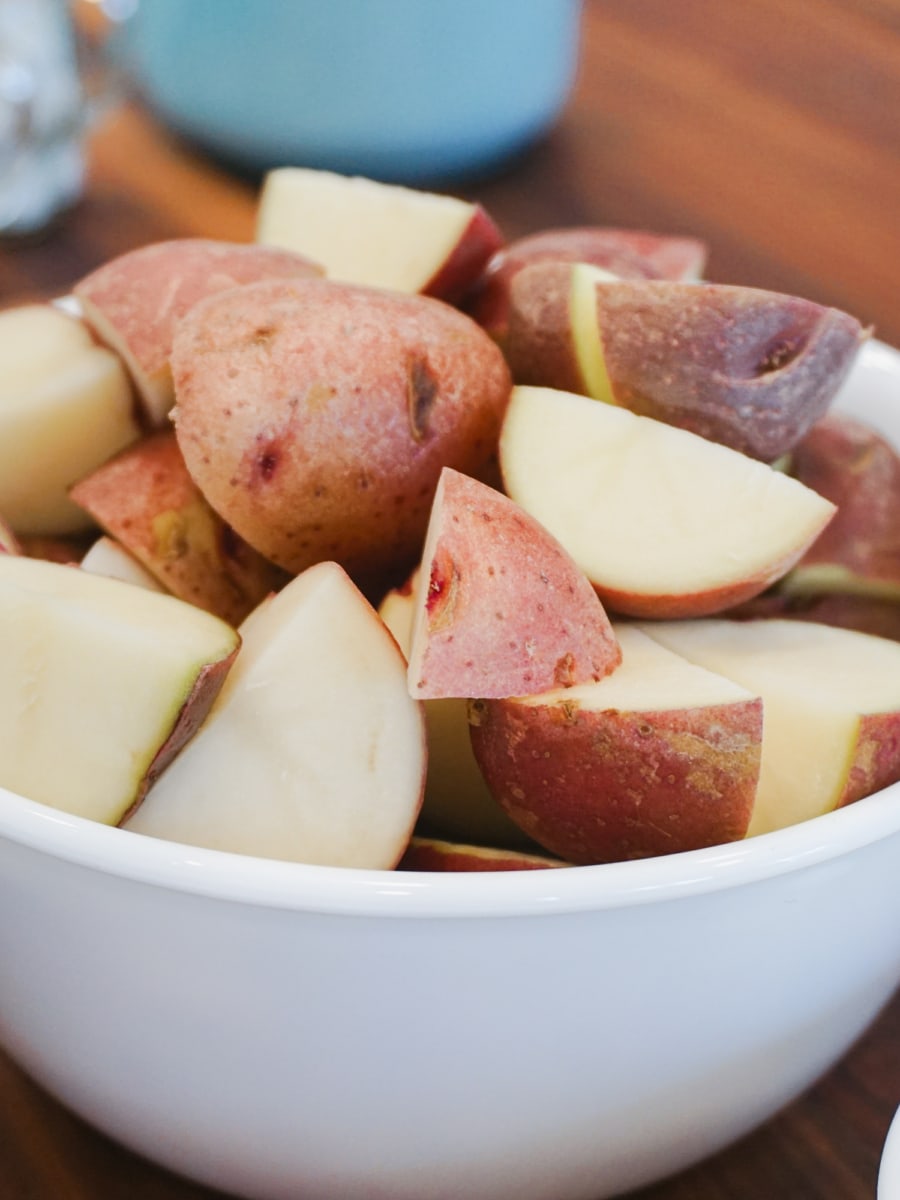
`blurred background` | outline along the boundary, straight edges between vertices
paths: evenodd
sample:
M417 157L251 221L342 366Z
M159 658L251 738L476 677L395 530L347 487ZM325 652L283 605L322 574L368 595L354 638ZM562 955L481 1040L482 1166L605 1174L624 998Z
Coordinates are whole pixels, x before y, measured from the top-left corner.
M900 321L895 300L900 246L900 2L893 0L753 0L727 5L715 0L528 0L457 0L451 7L431 0L330 0L106 0L106 4L57 0L0 0L2 34L27 11L71 11L83 35L78 52L88 96L84 127L85 169L75 209L27 244L0 242L0 299L58 292L105 257L151 239L189 233L248 240L260 170L279 161L336 166L479 198L511 237L551 225L600 224L696 234L710 243L709 278L788 291L848 309L896 345L900 340ZM115 69L102 81L94 52L100 46ZM8 148L0 166L4 189L10 176Z

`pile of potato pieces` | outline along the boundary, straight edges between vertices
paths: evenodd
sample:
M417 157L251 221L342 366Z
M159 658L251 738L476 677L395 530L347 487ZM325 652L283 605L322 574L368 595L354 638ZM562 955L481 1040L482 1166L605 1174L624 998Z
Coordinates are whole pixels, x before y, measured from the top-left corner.
M11 449L0 476L0 510L13 518L0 536L7 557L82 557L59 538L101 528L82 565L159 591L156 636L164 636L173 596L211 615L215 655L184 665L192 685L155 708L139 776L94 817L148 834L248 853L341 865L430 869L511 869L642 857L725 842L808 818L900 778L898 649L849 630L895 634L896 558L890 503L898 456L874 431L826 411L868 333L846 313L755 289L699 283L706 250L696 239L608 229L551 230L508 244L479 205L295 168L269 175L260 202L258 245L234 246L194 239L149 246L111 262L74 286L78 316L44 305L0 314L0 360L15 340L13 381L55 449L41 461L36 434ZM67 453L60 414L68 407L119 444L97 439L95 462ZM38 796L25 775L0 781L49 803L70 804L50 780ZM804 766L829 746L822 785L808 786ZM827 682L837 669L859 676L860 687L834 689ZM60 590L19 570L18 588ZM274 670L276 703L257 703ZM26 359L36 340L59 351ZM374 690L359 663L377 661ZM356 740L345 736L354 703Z

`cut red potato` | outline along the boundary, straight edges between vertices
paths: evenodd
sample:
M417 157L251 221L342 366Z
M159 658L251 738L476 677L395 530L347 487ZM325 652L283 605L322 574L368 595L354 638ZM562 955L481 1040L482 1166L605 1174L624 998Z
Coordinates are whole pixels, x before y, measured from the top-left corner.
M857 800L900 779L900 644L856 632L807 622L774 619L742 622L719 620L646 624L641 628L656 641L697 664L761 694L766 714L759 791L749 833L761 834L817 816Z
M100 339L121 357L128 368L143 405L145 419L151 428L163 426L174 401L169 360L176 325L197 301L206 296L242 284L268 278L289 278L321 275L322 267L296 254L265 247L186 237L148 245L110 260L77 283L73 291L87 321Z
M0 555L0 750L0 785L36 801L108 824L116 824L140 801L147 789L203 721L240 645L237 633L218 619L178 600L65 566L9 555Z
M465 308L502 345L506 340L510 311L510 289L514 278L524 267L536 263L587 263L604 270L612 277L624 279L666 279L682 281L699 279L706 265L707 249L703 242L695 238L603 227L573 227L544 230L513 241L496 252L470 295L465 298Z
M467 698L427 699L423 702L428 750L428 766L420 824L439 838L461 843L522 850L534 849L533 844L499 806L487 788L472 752L467 716ZM415 611L417 570L403 586L388 591L377 611L403 652L408 658Z
M397 576L417 563L440 470L446 465L475 476L493 456L510 385L508 370L499 349L472 320L437 300L319 280L252 284L202 301L180 325L172 359L177 396L176 433L188 470L212 506L252 547L293 574L318 560L338 560L357 580Z
M428 295L455 302L468 288L503 241L500 231L481 206L452 197L356 177L304 168L288 167L270 171L264 182L257 215L257 239L260 243L291 249L322 263L329 278L344 282Z
M557 868L569 865L562 861L541 855L466 844L454 843L438 839L417 836L412 838L398 865L398 869L410 871L453 872L531 870Z
M543 388L514 388L500 438L500 461L506 492L558 539L587 575L606 606L622 614L656 618L698 616L724 610L759 593L787 572L817 537L835 511L832 504L782 472L694 434L582 396Z
M540 524L500 492L446 467L439 480L424 548L409 653L409 689L417 698L492 697L528 694L600 679L616 667L621 657L609 621L593 588L569 555Z
M861 422L843 414L831 413L811 429L790 458L792 475L837 505L837 515L783 582L784 589L793 594L851 593L900 602L900 457L888 441Z
M131 446L76 484L70 495L169 592L212 613L236 626L268 593L283 586L289 576L250 547L213 510L189 475L173 432L164 430Z
M857 320L846 314L800 298L748 287L656 281L609 281L606 273L582 264L544 263L519 272L513 283L507 353L516 382L574 390L691 431L770 463L787 453L827 410L867 334Z
M15 533L52 536L90 529L93 521L67 497L72 483L139 436L140 430L133 413L133 399L128 379L116 355L95 344L85 324L51 305L29 305L0 312L0 512Z
M135 557L113 538L104 535L97 539L88 550L80 562L81 568L92 573L121 581L156 592L167 592L160 583Z
M280 593L264 602L241 627L242 649L235 666L202 728L154 787L126 826L129 830L190 844L266 857L337 866L390 868L400 860L419 812L425 771L425 743L421 707L407 695L405 659L382 622L338 565L322 562L291 582Z
M474 752L494 797L531 838L565 861L582 864L641 858L729 842L745 837L753 812L759 774L763 724L762 702L757 695L670 652L633 627L616 626L623 654L621 667L600 682L528 697L472 701L469 709Z

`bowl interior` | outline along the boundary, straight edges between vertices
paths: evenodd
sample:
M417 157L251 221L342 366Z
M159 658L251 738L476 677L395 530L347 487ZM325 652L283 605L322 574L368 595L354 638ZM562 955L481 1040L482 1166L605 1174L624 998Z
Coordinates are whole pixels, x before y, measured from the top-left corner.
M104 872L183 891L263 905L325 912L406 916L458 916L513 915L629 906L731 887L820 863L900 831L900 782L850 806L805 823L742 842L640 861L542 871L461 874L377 871L309 866L189 847L99 825L32 802L0 788L0 836ZM895 405L900 378L900 353L875 339L865 346L835 405L872 424L900 447L900 412Z

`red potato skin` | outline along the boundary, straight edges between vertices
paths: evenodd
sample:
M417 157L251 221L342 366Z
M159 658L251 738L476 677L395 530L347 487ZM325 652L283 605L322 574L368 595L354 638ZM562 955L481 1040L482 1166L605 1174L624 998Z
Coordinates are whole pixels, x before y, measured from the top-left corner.
M236 626L271 592L281 588L289 576L249 547L210 507L188 473L173 431L162 431L121 452L75 486L69 494L108 533L125 547L170 593L209 612Z
M534 707L513 699L473 701L470 705L470 731L475 755L495 798L528 835L554 855L577 865L650 857L736 841L745 836L753 810L759 771L762 731L762 702L758 699L698 709L652 713L588 710L562 703Z
M425 610L415 624L409 658L410 692L417 698L526 695L603 678L621 663L621 652L601 602L578 566L545 528L504 495L456 471L444 469L435 501L422 568L427 583L416 603Z
M526 266L540 262L572 263L583 262L601 267L625 279L664 279L681 280L699 277L704 269L707 255L707 246L696 238L664 235L641 231L599 227L573 227L545 230L513 241L493 256L484 274L464 301L464 307L501 345L506 343L509 315L510 287L517 273Z
M507 327L504 349L515 384L551 387L584 395L588 390L573 338L570 299L572 284L572 264L553 261L543 261L525 267L516 273L510 283Z
M437 839L414 836L395 869L407 871L444 872L503 871L553 869L570 865L558 860L540 855L450 842Z
M838 506L836 515L798 564L798 573L806 566L837 565L863 581L900 586L900 458L889 442L862 422L840 413L830 413L817 423L794 450L791 461L791 475Z
M72 290L81 304L85 319L99 340L124 357L140 395L144 398L151 424L157 423L163 395L171 406L172 390L169 362L174 334L179 322L200 299L223 290L260 279L320 276L323 269L305 257L285 250L252 244L248 245L213 240L184 238L154 243L114 258L80 280Z
M473 476L492 461L511 387L508 369L499 349L470 318L437 300L321 280L259 283L202 301L183 322L176 337L173 362L177 399L175 429L189 472L214 508L258 551L293 574L322 559L337 561L368 591L371 577L402 577L418 560L440 471L446 464Z
M754 599L782 578L802 556L806 548L802 546L791 556L771 565L769 569L730 585L698 592L679 594L643 594L622 591L596 582L593 585L605 607L618 615L635 618L665 620L695 618L715 615L729 611Z
M616 402L634 412L683 428L763 461L773 462L790 451L829 408L868 333L850 315L803 299L753 288L652 281L597 284L596 311L606 369Z
M865 714L860 719L857 746L851 769L837 807L845 806L874 793L900 780L900 713L887 713Z
M449 257L422 290L422 294L454 304L459 302L482 272L490 259L505 243L500 229L481 205L476 205L469 224Z
M182 705L167 739L160 747L151 763L132 804L118 822L120 826L125 824L138 808L154 783L182 749L191 739L202 725L222 687L240 648L239 638L234 648L227 657L203 667L196 677L192 688Z

